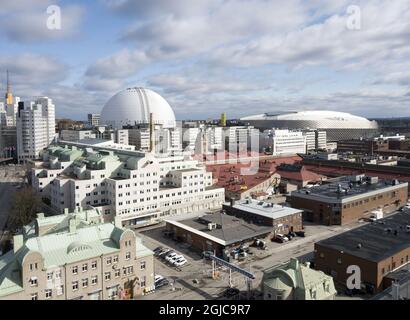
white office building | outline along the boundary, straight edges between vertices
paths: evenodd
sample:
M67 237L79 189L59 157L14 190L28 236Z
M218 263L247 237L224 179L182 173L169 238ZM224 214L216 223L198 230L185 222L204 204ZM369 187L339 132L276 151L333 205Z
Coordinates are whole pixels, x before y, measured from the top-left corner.
M23 161L37 159L40 157L40 152L49 146L56 136L55 129L55 107L51 99L46 97L42 97L33 102L20 102L17 117L17 148L18 162Z
M220 209L224 201L224 189L213 186L212 173L206 171L206 168L190 157L184 156L163 156L133 151L120 151L105 147L88 147L60 145L50 147L43 155L43 161L36 162L32 171L33 179L33 187L41 193L43 198L48 198L53 208L60 212L67 208L72 211L77 207L93 206L101 208L107 221L113 220L115 216L120 217L124 225L144 225L157 222L164 217L186 213L200 212L206 210Z
M91 130L61 130L61 131L59 135L59 139L65 141L73 141L71 142L79 141L85 139L94 139L97 137L95 133Z
M91 127L96 127L100 125L100 114L88 114L88 126Z
M251 141L252 141L251 137L259 135L259 130L254 128L253 126L234 126L230 127L223 127L225 142L225 144L229 151L233 152L238 151L236 152L241 152L246 151L251 148Z
M274 156L281 155L289 154L306 153L306 136L300 131L292 131L285 129L275 129L271 130L266 130L260 134L260 150L263 152L271 152Z
M316 130L302 130L303 134L306 138L306 151L318 150L319 149L325 150L326 149L327 141L327 135L326 131Z

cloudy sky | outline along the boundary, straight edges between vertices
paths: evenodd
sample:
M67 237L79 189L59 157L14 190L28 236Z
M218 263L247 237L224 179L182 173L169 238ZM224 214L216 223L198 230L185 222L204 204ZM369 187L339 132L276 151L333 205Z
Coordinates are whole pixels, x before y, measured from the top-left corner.
M41 95L49 96L56 102L57 116L85 120L87 112L99 112L108 98L120 90L130 86L144 86L159 92L170 103L179 119L200 118L217 118L222 111L226 111L229 119L256 113L322 109L345 111L370 117L410 116L410 1L402 0L331 0L97 0L93 1L67 0L2 0L0 7L0 66L1 92L5 90L6 69L10 70L14 94L26 99ZM46 27L50 17L46 10L51 4L61 7L61 30L51 30Z

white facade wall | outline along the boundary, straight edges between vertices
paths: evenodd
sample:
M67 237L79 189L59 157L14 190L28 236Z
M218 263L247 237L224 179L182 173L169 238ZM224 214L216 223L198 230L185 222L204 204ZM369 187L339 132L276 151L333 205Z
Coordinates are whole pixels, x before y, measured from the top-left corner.
M18 161L24 161L30 159L38 159L40 156L40 152L45 148L47 148L54 139L56 135L55 130L55 107L51 99L45 97L37 99L36 102L24 103L24 106L18 111L17 122L17 143Z
M274 156L279 155L287 154L306 153L306 138L301 131L297 131L281 130L276 129L274 130L267 130L263 132L260 136L260 148L262 152L269 148Z
M84 139L95 139L97 135L90 130L62 130L60 133L60 140L69 141L78 141Z
M78 207L85 207L89 205L102 208L105 215L111 218L116 215L126 224L138 224L142 217L149 216L149 219L159 219L166 216L198 211L206 209L220 209L225 199L224 188L212 188L212 173L206 172L205 167L200 167L197 161L180 157L156 157L152 155L147 155L138 159L136 165L129 163L126 167L124 161L109 159L104 163L104 169L98 170L90 170L83 166L67 169L63 174L56 171L48 171L58 176L52 179L49 174L44 177L36 177L33 186L38 189L42 187L44 196L49 196L52 207L61 212L66 208L72 210Z

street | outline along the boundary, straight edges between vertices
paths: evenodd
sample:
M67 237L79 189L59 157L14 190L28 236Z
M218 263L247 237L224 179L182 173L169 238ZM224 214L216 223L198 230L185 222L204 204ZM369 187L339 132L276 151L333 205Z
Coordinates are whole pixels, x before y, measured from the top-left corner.
M219 278L215 280L211 278L212 270L211 263L192 251L187 244L177 242L163 235L163 227L159 226L137 231L137 235L143 239L143 243L152 250L159 246L171 248L186 257L189 263L180 270L168 265L162 259L155 257L155 274L159 274L169 279L172 284L158 289L156 292L140 299L172 300L184 299L193 300L205 300L222 298L223 291L229 287L229 272L219 269ZM314 243L318 241L359 226L362 223L357 223L347 226L328 226L306 225L306 238L296 238L286 243L281 244L269 241L267 250L262 250L255 248L251 248L251 255L241 262L235 263L254 274L256 279L252 281L252 291L258 291L263 274L263 270L275 265L287 262L292 257L298 257L302 262L313 259ZM243 276L232 272L232 285L245 294L247 290L246 282Z

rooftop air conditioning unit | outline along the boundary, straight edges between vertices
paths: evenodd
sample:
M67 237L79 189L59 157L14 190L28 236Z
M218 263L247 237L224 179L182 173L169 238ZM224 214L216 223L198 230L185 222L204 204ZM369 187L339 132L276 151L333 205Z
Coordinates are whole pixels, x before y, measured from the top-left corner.
M208 223L208 230L212 231L213 230L217 228L217 224L215 223Z

